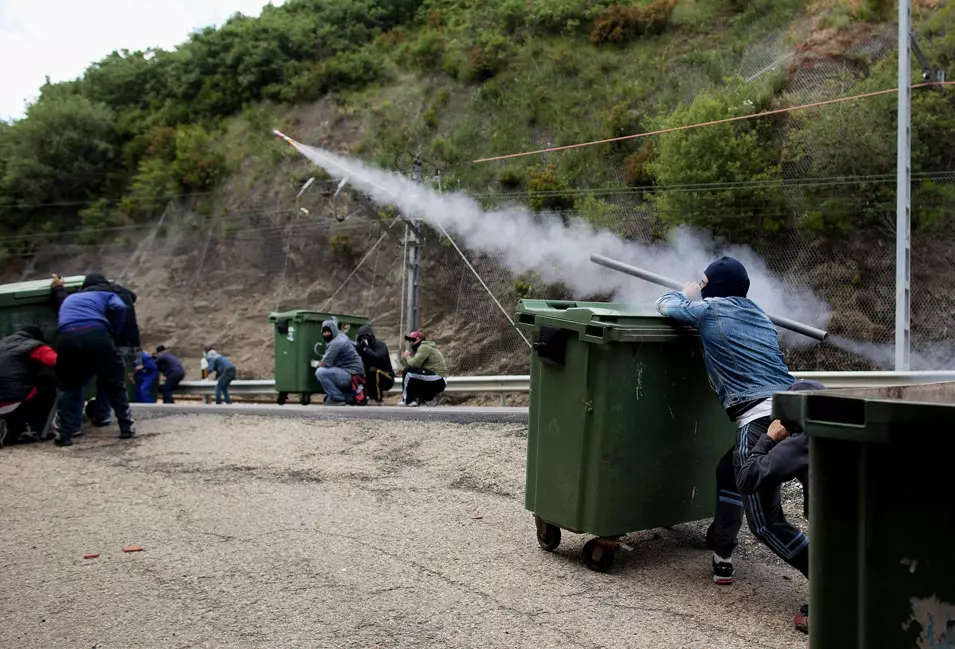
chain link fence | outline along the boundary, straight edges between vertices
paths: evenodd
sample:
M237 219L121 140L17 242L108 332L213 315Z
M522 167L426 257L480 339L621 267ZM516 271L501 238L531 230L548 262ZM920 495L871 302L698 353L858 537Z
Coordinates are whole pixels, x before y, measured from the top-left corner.
M101 269L140 292L147 342L172 342L196 357L206 343L234 356L244 378L271 376L271 328L265 319L269 311L299 308L369 316L377 333L397 355L405 332L405 223L332 181L319 182L299 204L272 194L222 213L187 210L171 202L157 223L81 233L30 236L17 243L11 279L33 278L54 270L64 273ZM789 288L808 287L829 305L835 344L787 348L787 359L794 370L852 370L892 368L895 313L895 259L894 204L883 197L894 194L894 177L812 179L809 168L785 164L782 182L776 189L786 200L766 207L789 225L774 233L750 229L745 236L725 243L750 246ZM443 349L454 375L527 373L530 347L509 320L520 297L556 299L607 298L572 294L566 289L508 271L500 257L465 248L464 253L490 290L490 295L458 253L440 233L425 228L420 279L421 329ZM955 253L955 213L931 219L932 226L912 231L912 297L913 369L950 368L955 359L949 342L955 333ZM865 37L837 62L820 48L796 50L787 34L777 33L759 41L739 58L736 74L750 82L786 73L786 103L795 104L849 94L855 73L851 60L877 60L893 49L896 34L888 28ZM620 188L567 190L565 204L579 206L594 198L607 210L567 210L546 218L583 218L628 240L646 244L658 243L672 221L655 207L652 191ZM878 187L884 204L847 206L883 216L862 228L822 237L811 229L792 227L801 215L828 210L827 201L840 194L859 196ZM714 215L711 197L727 187L684 188L700 200L696 210L692 199L681 218L691 222L703 217L734 218L734 205L724 203ZM955 185L955 172L945 170L913 177L914 184ZM702 72L683 81L688 102L709 83ZM527 193L494 197L498 204L527 203ZM913 204L913 221L919 221L919 204Z

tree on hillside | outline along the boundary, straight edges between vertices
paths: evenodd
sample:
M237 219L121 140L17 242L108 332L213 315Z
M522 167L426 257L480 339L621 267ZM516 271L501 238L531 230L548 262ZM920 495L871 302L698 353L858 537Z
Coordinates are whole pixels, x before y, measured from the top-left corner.
M780 194L781 178L778 147L773 138L773 131L753 119L669 133L659 136L652 159L645 166L659 189L653 201L662 218L668 223L692 225L726 236L743 235L754 230L776 230L785 222L788 216L786 204ZM738 85L699 94L692 104L680 107L661 121L660 128L674 128L755 113L762 99L757 89Z
M104 104L73 94L46 88L39 100L28 108L26 118L13 124L4 137L2 175L0 179L0 193L20 208L6 213L7 227L16 229L36 215L51 213L37 206L59 204L56 214L75 213L77 203L84 203L107 193L110 174L116 170L115 113Z

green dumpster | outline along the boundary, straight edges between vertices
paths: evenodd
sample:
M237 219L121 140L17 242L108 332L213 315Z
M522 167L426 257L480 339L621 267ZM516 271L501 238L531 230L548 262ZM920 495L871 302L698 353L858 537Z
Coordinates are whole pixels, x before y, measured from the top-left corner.
M697 333L649 311L636 312L617 304L522 300L517 309L518 326L533 336L525 507L536 516L538 543L550 552L559 546L561 530L597 535L584 546L583 557L589 568L602 571L609 569L622 534L708 518L713 515L715 499L715 467L734 442L734 429L710 388Z
M862 649L955 648L955 436L955 383L808 393L781 393L774 396L774 414L785 421L797 422L810 438L810 495L809 518L813 533L810 561L810 649Z
M322 322L332 319L337 321L340 329L352 340L356 339L359 327L370 322L366 317L301 310L269 313L269 321L273 324L275 364L274 374L278 405L284 405L290 393L299 393L301 405L308 405L312 394L320 394L324 391L314 375L315 369L311 365L312 361L319 361L324 354L325 342L322 336Z
M48 342L55 347L57 340L57 329L58 311L54 302L49 279L0 285L0 337L9 335L23 326L30 325L38 326L44 333ZM85 276L72 276L64 278L66 290L71 293L80 289Z

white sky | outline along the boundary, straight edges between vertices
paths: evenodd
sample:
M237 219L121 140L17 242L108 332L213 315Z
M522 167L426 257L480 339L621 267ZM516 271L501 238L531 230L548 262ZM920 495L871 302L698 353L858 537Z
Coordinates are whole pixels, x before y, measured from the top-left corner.
M22 117L26 104L36 98L47 74L55 82L76 78L91 63L118 49L136 50L151 47L171 48L187 39L190 32L211 25L220 25L236 12L256 17L268 0L0 0L0 119L10 120ZM281 5L283 0L273 0L272 4Z

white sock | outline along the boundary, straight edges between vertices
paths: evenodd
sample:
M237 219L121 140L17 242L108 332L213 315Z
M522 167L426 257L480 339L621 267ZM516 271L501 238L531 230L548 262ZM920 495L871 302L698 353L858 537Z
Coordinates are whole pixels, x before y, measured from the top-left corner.
M732 563L732 557L726 558L720 556L714 552L713 555L715 561L719 563L719 562L726 563Z

